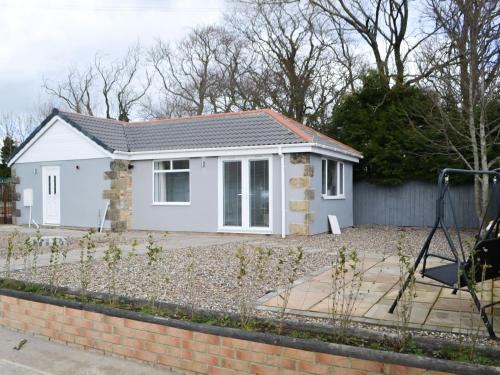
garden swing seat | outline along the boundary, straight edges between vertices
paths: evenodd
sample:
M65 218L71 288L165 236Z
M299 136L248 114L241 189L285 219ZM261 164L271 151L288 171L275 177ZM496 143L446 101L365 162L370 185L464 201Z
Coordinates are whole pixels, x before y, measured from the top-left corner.
M486 309L500 303L500 301L484 304L478 298L474 284L500 277L500 190L497 184L500 180L500 173L493 171L476 171L453 169L445 169L439 173L438 184L438 195L436 211L436 221L419 254L416 259L414 265L389 310L392 314L407 287L413 279L420 262L423 261L423 266L420 272L421 276L435 281L431 283L416 280L416 282L429 285L453 289L453 294L462 289L469 292L484 324L491 338L497 338L493 329L493 319L487 316ZM459 252L444 220L445 199L449 194L448 186L450 174L489 175L493 176L493 185L488 205L479 229L474 246L466 257L459 228L451 200L449 202L459 245ZM448 257L438 254L429 253L432 238L438 229L442 229L453 257ZM431 267L425 267L428 256L438 258L449 263ZM484 227L486 218L490 213L494 218L485 229Z
M468 274L470 278L474 272L474 281L478 283L495 278L500 277L500 238L493 238L480 241L475 247L473 252L475 256L474 261L470 256L466 263L455 262L421 270L421 275L434 280L454 289L459 289L467 285L467 279L463 276ZM476 269L473 271L474 263Z

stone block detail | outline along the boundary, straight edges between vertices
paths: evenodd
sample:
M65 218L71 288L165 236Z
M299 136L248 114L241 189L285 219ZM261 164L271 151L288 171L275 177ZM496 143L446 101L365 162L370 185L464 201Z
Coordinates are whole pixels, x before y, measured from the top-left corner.
M289 233L292 235L309 235L309 225L305 224L298 224L293 223L289 224Z
M17 218L21 217L21 210L17 208L17 202L20 202L21 198L21 194L16 191L16 185L20 184L20 178L21 177L17 176L15 167L12 167L11 171L10 186L10 196L11 204L12 220L12 224L17 225Z
M291 177L289 181L291 187L296 188L308 188L310 185L310 178L308 177Z
M310 164L305 164L304 167L304 176L313 177L314 175L314 167Z
M293 164L303 164L303 170L300 176L291 176L289 180L289 186L294 189L298 189L303 191L303 200L294 200L289 202L289 211L303 214L303 216L295 215L297 218L297 222L289 224L289 233L295 235L310 235L310 224L314 222L315 215L311 210L311 203L315 198L315 191L312 187L312 183L311 179L314 175L314 167L310 163L310 153L295 153L290 155L290 162Z
M102 197L109 200L109 207L105 219L110 221L112 231L118 232L127 230L131 228L132 202L132 173L130 167L130 162L125 160L113 160L110 164L110 170L105 172L103 178L110 181L110 190L103 190Z
M310 202L308 201L290 201L289 204L290 211L295 212L308 212L310 207Z
M309 153L294 153L290 154L290 162L293 164L309 164L310 160L310 156Z
M315 216L314 212L309 212L305 214L304 217L305 224L310 224L314 223L315 217Z
M129 170L130 161L117 159L112 161L111 160L110 167L111 171L121 171L128 172Z
M310 201L314 200L315 196L315 190L313 189L305 189L304 192L304 200Z

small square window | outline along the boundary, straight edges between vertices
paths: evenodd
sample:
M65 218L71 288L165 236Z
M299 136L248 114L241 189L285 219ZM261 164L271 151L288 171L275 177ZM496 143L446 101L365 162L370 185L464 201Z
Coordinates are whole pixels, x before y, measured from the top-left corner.
M189 160L173 160L172 165L173 163L173 169L176 170L185 169L189 169Z
M176 204L189 203L190 199L190 181L189 160L167 160L163 161L155 161L153 174L154 176L154 182L153 203L171 203Z
M157 170L169 170L170 168L170 161L168 160L166 161L156 161L154 164L154 169Z
M328 198L340 198L344 196L344 163L332 160L326 159L322 159L322 193L323 197Z

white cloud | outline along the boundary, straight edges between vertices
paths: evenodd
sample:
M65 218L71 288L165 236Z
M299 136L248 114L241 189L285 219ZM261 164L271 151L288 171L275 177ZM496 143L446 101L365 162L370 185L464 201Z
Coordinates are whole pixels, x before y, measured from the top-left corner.
M95 53L99 51L112 57L122 55L131 44L138 42L147 47L158 37L167 40L176 40L186 34L190 27L203 23L214 23L221 19L225 4L225 0L22 0L0 0L0 81L0 111L26 111L40 96L42 77L55 78L72 66L91 62Z

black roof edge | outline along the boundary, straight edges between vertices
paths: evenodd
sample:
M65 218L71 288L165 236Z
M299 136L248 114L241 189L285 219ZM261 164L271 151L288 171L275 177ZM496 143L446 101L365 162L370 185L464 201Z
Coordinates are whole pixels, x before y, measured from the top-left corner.
M7 162L7 164L26 146L43 127L56 116L59 115L59 111L57 108L53 108L51 112L30 134L19 146L17 146Z
M56 116L60 117L84 135L108 151L113 153L115 150L106 145L98 139L88 133L79 125L62 114L57 108L53 108L51 112L30 134L20 145L16 147L13 153L8 160L7 164L33 139L40 130Z
M113 153L115 150L104 143L96 137L92 135L86 131L79 125L75 122L67 117L62 113L58 111L58 115L65 121L67 122L84 135L109 152Z

